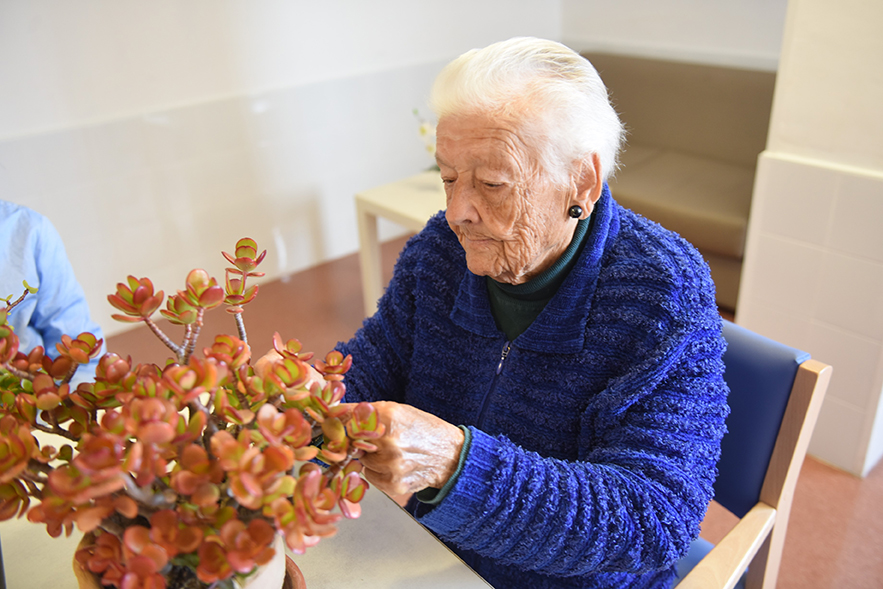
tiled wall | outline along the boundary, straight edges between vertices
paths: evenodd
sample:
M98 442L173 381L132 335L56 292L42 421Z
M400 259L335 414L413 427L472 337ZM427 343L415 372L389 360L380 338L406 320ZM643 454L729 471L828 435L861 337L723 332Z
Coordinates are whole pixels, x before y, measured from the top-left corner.
M759 161L737 322L764 334L807 351L820 360L834 366L833 376L809 452L833 464L862 476L883 454L883 441L874 429L883 388L883 231L879 230L883 213L883 174L871 170L834 165L765 151Z
M95 318L109 335L125 327L109 319L111 309L104 299L129 274L148 276L166 293L181 289L187 270L202 266L223 281L221 250L231 251L237 237L249 235L270 251L262 269L274 278L357 250L357 238L353 198L355 192L422 171L432 163L418 134L412 108L424 107L431 81L444 63L440 62L226 98L0 141L0 198L23 204L45 214L59 230ZM386 237L397 230L387 225Z

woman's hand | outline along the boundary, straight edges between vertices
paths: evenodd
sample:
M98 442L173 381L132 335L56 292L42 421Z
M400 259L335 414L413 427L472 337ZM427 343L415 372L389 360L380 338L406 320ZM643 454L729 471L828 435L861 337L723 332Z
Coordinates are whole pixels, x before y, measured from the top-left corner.
M364 467L363 474L369 482L389 495L399 495L418 491L428 487L441 488L455 472L465 437L461 429L433 415L408 405L385 401L371 403L377 409L380 420L386 427L385 435L377 440L371 440L378 448L377 452L366 453L359 459Z
M273 349L271 349L255 362L254 367L255 374L260 377L264 378L268 369L268 367L278 360L282 359L281 355Z
M282 356L275 349L271 349L254 363L254 368L255 374L264 379L268 370L273 363L282 359ZM313 383L316 382L323 386L325 382L324 377L311 365L307 364L308 370L308 378L304 386L309 390Z

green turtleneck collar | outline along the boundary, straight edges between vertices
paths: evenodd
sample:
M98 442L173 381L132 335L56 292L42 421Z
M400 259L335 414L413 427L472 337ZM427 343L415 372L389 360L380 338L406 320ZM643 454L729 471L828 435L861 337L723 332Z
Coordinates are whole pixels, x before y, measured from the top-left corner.
M511 342L525 331L539 315L556 293L577 260L588 235L592 217L579 221L570 244L560 257L551 267L523 284L515 285L498 282L488 277L486 280L492 313L497 324Z

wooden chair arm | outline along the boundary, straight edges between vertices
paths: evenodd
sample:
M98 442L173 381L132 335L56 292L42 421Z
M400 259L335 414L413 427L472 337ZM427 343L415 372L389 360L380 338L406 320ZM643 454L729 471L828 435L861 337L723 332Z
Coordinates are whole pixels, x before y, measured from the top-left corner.
M757 503L696 566L677 586L677 589L732 589L738 581L772 529L776 518L776 510L765 503Z

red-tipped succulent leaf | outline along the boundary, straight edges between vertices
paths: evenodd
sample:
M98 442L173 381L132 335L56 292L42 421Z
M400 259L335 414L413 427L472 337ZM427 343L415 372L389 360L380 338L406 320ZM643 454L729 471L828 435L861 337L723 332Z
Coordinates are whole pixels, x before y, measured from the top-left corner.
M123 315L112 315L115 319L126 322L138 322L150 317L160 306L164 298L163 290L154 294L154 287L151 281L147 278L138 279L130 275L127 280L127 284L118 283L116 293L107 296L111 305L125 314Z
M222 251L225 258L241 272L253 276L262 276L264 273L253 273L253 271L263 260L267 252L265 250L258 255L256 242L250 238L242 238L237 242L234 256Z
M188 275L186 281L186 290L177 293L186 298L187 302L192 306L205 309L211 309L220 305L223 301L225 296L224 289L218 286L216 279L209 276L205 270L199 269L194 269Z

